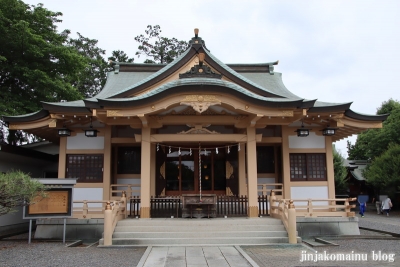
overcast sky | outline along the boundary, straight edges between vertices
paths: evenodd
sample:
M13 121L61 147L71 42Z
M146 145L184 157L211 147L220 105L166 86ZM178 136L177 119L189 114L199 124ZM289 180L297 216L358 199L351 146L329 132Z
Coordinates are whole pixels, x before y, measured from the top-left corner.
M63 22L59 24L59 30L70 29L73 33L80 32L83 36L99 40L98 46L106 50L108 58L113 50L122 50L133 58L139 44L134 41L134 37L143 33L147 25L160 25L164 37L175 37L180 40L190 40L196 27L200 29L199 36L205 40L207 48L218 58L225 63L264 63L279 60L279 65L275 67L275 71L283 73L283 80L287 88L295 94L304 98L336 103L353 102L351 109L364 114L374 114L382 102L392 98L399 101L400 67L400 0L348 0L344 1L332 0L304 0L300 1L270 0L226 0L201 1L155 0L142 1L128 0L24 0L28 4L43 3L46 9L63 12ZM342 155L347 156L346 140L335 143ZM142 62L144 58L135 58L135 62ZM350 139L354 144L355 136Z

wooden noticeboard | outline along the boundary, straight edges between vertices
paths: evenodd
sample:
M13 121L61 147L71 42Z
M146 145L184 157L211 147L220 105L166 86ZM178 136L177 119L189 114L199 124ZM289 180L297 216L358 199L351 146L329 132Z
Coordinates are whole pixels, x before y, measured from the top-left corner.
M38 196L33 200L34 204L29 205L28 213L29 215L42 214L68 214L69 210L69 190L58 190L56 191L46 191L47 197L42 199L42 196Z

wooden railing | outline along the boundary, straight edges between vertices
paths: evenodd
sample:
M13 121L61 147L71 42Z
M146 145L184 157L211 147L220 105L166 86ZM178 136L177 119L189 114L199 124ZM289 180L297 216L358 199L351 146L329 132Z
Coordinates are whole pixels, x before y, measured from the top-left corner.
M104 242L104 246L108 246L112 245L112 235L114 231L115 227L119 220L125 219L127 217L126 204L126 197L125 192L122 192L122 195L120 200L119 201L107 202L107 204L104 213L104 234L103 238Z
M347 198L345 199L295 199L294 203L296 207L296 216L299 217L355 217L355 212L351 212L351 208L355 208L356 206L349 203L356 200L356 198ZM337 204L339 203L345 203L343 204Z
M351 208L355 208L355 205L351 205L350 202L355 200L355 198L339 199L298 199L294 200L284 199L278 199L275 195L274 191L272 191L269 201L270 201L270 216L276 218L280 219L283 223L288 233L289 239L289 243L297 243L297 238L296 217L354 217L356 213L351 212ZM336 204L339 202L345 203L341 205ZM300 204L295 207L295 203L299 203ZM305 205L300 205L303 203L308 203ZM318 206L314 204L318 202Z
M82 207L77 207L73 207L73 215L72 217L76 219L93 219L104 218L104 212L107 201L95 200L74 200L73 202L74 206L76 206L76 204L82 204Z
M122 196L122 192L125 192L127 199L129 199L132 197L141 195L140 194L140 184L111 184L110 187L110 199L113 200L117 200Z
M265 184L257 184L257 187L258 195L263 195L268 196L271 194L272 190L274 191L276 196L281 195L283 195L283 183L267 183Z

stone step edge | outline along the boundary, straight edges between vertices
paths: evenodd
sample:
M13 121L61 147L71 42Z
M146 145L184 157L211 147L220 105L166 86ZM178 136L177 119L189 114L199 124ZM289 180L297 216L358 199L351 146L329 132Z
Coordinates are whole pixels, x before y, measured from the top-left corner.
M287 233L286 230L275 230L271 231L207 231L207 233L225 233L223 234L230 233ZM144 232L140 231L119 231L117 232L113 232L115 233L122 234L120 233L128 234L132 233L134 234L138 233L142 234L155 233L153 234L171 233L171 232L164 231L152 232L154 231L149 232L149 231ZM191 233L198 234L199 232L200 231L194 232L179 231L175 232L172 232L176 234L182 233L186 233L184 234Z

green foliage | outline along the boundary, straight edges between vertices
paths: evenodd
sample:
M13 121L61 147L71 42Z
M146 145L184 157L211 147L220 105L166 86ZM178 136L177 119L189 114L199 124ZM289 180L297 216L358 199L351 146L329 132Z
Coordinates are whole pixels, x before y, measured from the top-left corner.
M400 184L400 144L391 144L387 150L382 154L374 159L367 167L363 174L367 179L368 183L373 185L375 188L388 191L394 191Z
M371 129L360 134L357 139L355 145L353 145L348 142L348 147L349 159L371 160L363 174L369 184L373 185L376 190L386 191L388 194L396 189L396 187L400 182L400 102L390 99L384 102L377 110L377 114L390 114L385 122L383 122L383 128L379 129Z
M33 201L38 194L43 198L46 197L45 186L39 182L31 179L29 175L20 171L13 171L6 173L0 173L0 216L8 213L16 211L15 208L35 203Z
M171 62L188 48L188 43L185 41L180 41L175 38L169 38L160 36L161 32L161 29L159 25L152 26L148 25L146 31L145 29L146 36L142 34L135 37L135 40L140 43L138 50L135 55L139 56L144 55L152 59L146 59L145 63L169 63Z
M343 164L344 159L343 158L337 151L336 149L333 149L333 158L334 172L335 188L336 194L337 194L341 192L345 192L347 187L345 180L347 173L347 171Z
M396 101L391 98L387 101L384 101L381 106L381 107L377 109L377 114L379 115L388 114L392 113L393 110L400 109L400 102Z
M397 133L400 133L400 103L392 99L388 100L390 101L383 102L381 107L377 111L378 114L387 114L388 111L390 114L386 121L383 122L383 128L379 129L371 129L364 132L358 135L355 145L352 145L349 141L347 144L349 159L356 160L371 160L385 152L388 148L391 143L400 144L400 135Z
M72 85L72 82L78 79L80 73L85 67L86 61L72 46L67 46L69 31L57 32L56 23L60 22L59 17L63 14L45 9L42 4L35 6L29 6L18 0L0 0L0 88L2 99L0 103L0 114L9 115L14 115L30 113L41 109L40 101L57 102L61 100L75 100L83 97Z
M112 69L108 64L103 57L105 55L105 51L97 46L98 40L88 38L83 36L78 32L78 39L69 39L69 44L76 49L81 56L85 59L86 64L84 70L80 72L78 80L74 81L73 85L80 93L86 97L91 97L95 95L100 92L106 82L107 72L111 71Z
M134 59L135 58L129 58L125 52L120 50L117 50L112 52L112 56L107 59L112 61L119 62L133 63Z

